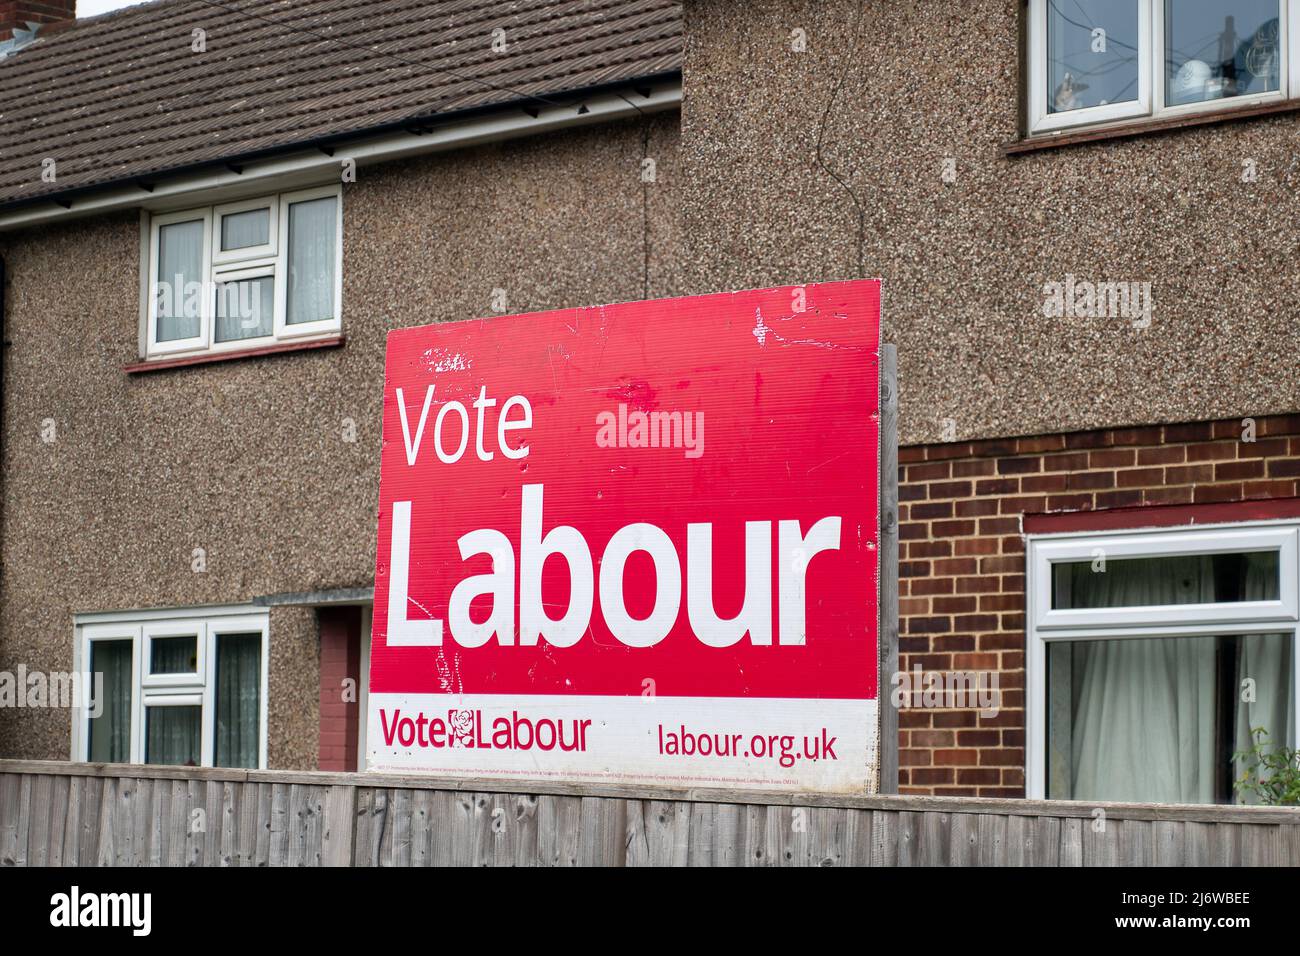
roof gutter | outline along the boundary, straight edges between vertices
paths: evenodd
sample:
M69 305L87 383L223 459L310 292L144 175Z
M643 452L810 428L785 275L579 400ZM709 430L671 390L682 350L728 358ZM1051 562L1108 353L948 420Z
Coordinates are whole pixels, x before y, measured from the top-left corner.
M570 103L522 108L517 104L421 120L408 120L384 134L369 130L351 139L332 137L306 142L258 158L232 157L183 171L169 171L146 183L137 177L126 183L88 187L0 207L0 232L130 209L165 209L204 194L206 202L263 191L269 192L339 177L342 164L350 159L358 167L560 130L678 109L683 95L680 74L620 84L625 93L608 88Z

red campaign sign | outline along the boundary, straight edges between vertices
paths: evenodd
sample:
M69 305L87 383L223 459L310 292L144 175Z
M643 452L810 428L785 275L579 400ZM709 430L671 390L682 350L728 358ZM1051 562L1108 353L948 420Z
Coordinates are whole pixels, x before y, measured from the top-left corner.
M521 776L834 790L862 789L873 780L876 730L879 423L879 282L854 281L556 311L398 330L388 335L368 733L372 768L481 776Z

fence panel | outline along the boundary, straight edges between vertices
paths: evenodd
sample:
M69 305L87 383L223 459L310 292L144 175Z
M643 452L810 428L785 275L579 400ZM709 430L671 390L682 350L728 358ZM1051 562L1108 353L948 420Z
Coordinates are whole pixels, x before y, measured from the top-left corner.
M614 785L463 781L385 775L223 770L0 760L0 866L44 865L169 866L684 866L1243 866L1300 865L1300 808L1141 805L876 795L862 797L688 790L653 791Z

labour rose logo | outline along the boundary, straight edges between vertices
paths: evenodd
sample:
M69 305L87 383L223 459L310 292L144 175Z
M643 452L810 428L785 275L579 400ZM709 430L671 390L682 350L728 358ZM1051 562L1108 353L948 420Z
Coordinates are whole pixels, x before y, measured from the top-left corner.
M448 717L453 737L453 741L467 747L474 747L473 732L473 713L467 710L463 711L450 711Z

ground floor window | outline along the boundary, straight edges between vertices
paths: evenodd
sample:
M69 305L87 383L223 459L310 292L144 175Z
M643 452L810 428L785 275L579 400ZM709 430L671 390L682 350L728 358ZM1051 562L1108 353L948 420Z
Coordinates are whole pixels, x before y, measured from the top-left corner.
M1045 536L1030 539L1029 685L1031 697L1027 778L1030 796L1077 800L1194 803L1256 802L1253 794L1233 786L1253 762L1235 755L1250 750L1262 731L1269 747L1295 747L1297 705L1297 526L1272 524L1126 534Z
M76 622L79 669L90 674L91 686L100 688L87 707L80 708L73 726L73 753L89 761L245 768L266 766L266 690L269 628L266 608L229 607L209 610L160 611L82 615Z

